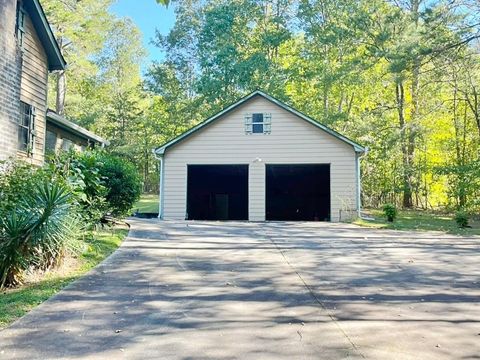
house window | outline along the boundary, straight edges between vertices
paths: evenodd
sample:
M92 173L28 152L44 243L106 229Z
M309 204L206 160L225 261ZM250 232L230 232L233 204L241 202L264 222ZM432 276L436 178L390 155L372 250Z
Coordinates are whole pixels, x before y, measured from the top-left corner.
M56 149L57 140L57 136L56 133L51 131L47 130L46 135L46 141L45 148L47 152L49 152L54 153Z
M33 148L33 134L35 114L35 108L28 104L21 101L20 106L21 114L20 112L18 135L18 149L27 152L31 152Z
M23 48L26 23L26 13L25 11L19 2L17 4L16 25L16 32L18 45Z
M245 130L246 134L271 134L271 113L254 113L252 114L247 114L245 117Z
M63 139L62 146L62 150L67 151L68 151L72 148L73 148L74 145L72 141L68 139Z

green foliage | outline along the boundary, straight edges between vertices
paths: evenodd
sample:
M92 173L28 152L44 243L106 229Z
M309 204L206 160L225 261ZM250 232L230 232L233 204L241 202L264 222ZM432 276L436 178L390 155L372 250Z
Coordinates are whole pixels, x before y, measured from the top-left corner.
M69 187L73 195L73 199L82 218L85 227L91 227L99 222L108 210L108 206L105 199L108 191L104 184L104 180L100 173L102 164L98 157L97 153L93 151L88 151L80 153L73 151L58 153L47 165L48 169L53 175L56 181L65 182Z
M19 199L26 197L37 182L43 181L46 177L44 173L23 162L8 161L0 162L0 217L2 217L8 212L12 211L17 206Z
M469 218L468 214L464 211L460 210L455 213L455 221L460 228L466 228L468 225Z
M110 152L133 162L141 175L145 190L156 190L158 186L158 163L153 157L151 149L169 140L250 91L259 88L268 92L314 118L371 149L370 154L362 160L363 201L366 206L378 207L387 202L423 209L463 208L471 212L480 210L478 172L480 137L480 58L474 40L478 38L480 9L477 1L439 0L427 1L348 0L330 1L192 0L175 2L176 23L167 35L158 33L154 42L165 54L164 60L149 65L146 79L141 79L140 68L144 53L139 31L131 21L117 18L108 10L111 0L63 1L45 0L44 5L70 65L65 76L76 80L67 82L66 114L86 127L111 140Z
M143 213L158 213L159 209L159 196L156 194L142 194L139 200L134 204L133 208L132 208L134 212Z
M470 222L471 227L465 228L459 228L455 222L454 215L443 212L423 210L399 210L397 218L394 222L387 221L383 215L383 210L364 209L365 213L372 217L368 220L364 218L355 220L357 224L368 227L410 231L440 231L451 234L473 236L480 236L480 219L472 218Z
M53 183L43 182L34 184L27 194L18 201L14 209L10 209L0 217L0 287L17 285L21 283L23 272L32 266L38 268L48 268L57 264L65 252L73 250L74 246L75 233L77 229L77 219L70 213L71 199L68 188L64 185Z
M106 200L110 210L114 216L126 216L132 208L133 204L139 199L142 191L142 182L137 170L133 164L124 159L106 154L102 154L98 157L102 163L100 173L104 180L107 189Z
M93 233L92 237L85 238L86 245L79 257L77 262L66 264L58 271L50 272L39 280L24 286L18 289L4 289L0 298L0 330L10 324L30 310L57 293L63 288L73 281L79 278L103 260L115 250L126 236L129 231L124 229L111 229Z
M83 96L86 87L91 84L91 80L99 69L92 56L102 50L109 29L114 26L114 21L108 9L114 0L66 0L62 1L52 0L43 0L42 5L49 21L53 26L56 38L62 53L68 64L68 68L64 71L60 71L52 75L53 81L49 81L50 93L49 100L56 103L48 104L62 115L65 111L75 113L85 111L85 108L92 108L91 100Z
M386 203L388 204L384 204L383 209L384 214L388 221L391 222L392 222L396 219L397 215L397 209L395 205L394 204Z
M140 196L142 186L141 180L135 167L126 160L101 152L89 151L82 153L72 151L62 153L54 157L42 168L36 168L20 162L3 162L0 176L0 287L21 285L23 273L29 269L46 269L57 265L65 254L77 248L80 230L89 231L109 212L116 216L125 216Z

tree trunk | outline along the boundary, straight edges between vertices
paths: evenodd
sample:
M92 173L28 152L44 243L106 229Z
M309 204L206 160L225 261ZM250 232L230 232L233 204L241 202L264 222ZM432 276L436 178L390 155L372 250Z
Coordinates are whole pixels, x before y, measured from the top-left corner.
M396 79L396 102L399 122L401 141L402 160L403 170L402 179L403 177L403 199L402 203L404 208L410 208L413 206L412 195L412 186L410 178L410 166L409 145L407 142L407 126L405 118L405 95L403 83L403 79Z
M63 116L65 111L65 106L66 84L66 76L65 71L61 71L57 73L56 90L56 111L58 114Z
M417 125L419 114L419 81L421 60L418 56L413 59L413 66L411 74L412 78L412 81L410 89L410 95L412 103L410 114L410 118L408 126L405 125L405 133L409 135L405 136L407 141L404 166L405 166L407 180L405 185L407 185L404 190L403 205L404 207L409 208L413 207L413 202L412 198L413 192L413 181L414 171L413 167L415 154L417 131ZM419 0L411 0L411 8L413 20L415 27L418 27L419 17Z
M461 136L458 121L458 86L457 81L455 76L454 81L452 112L455 134L455 141L456 161L457 169L458 189L458 193L457 198L459 207L462 208L464 207L466 200L464 190L464 184L461 166L462 165L461 142L460 138Z

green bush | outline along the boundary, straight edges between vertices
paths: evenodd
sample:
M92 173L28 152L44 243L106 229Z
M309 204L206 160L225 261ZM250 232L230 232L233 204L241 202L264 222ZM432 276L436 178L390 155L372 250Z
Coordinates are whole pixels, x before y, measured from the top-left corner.
M397 215L397 209L395 205L390 203L388 203L383 206L383 211L386 217L389 222L393 222L396 219Z
M75 202L78 206L78 211L82 218L87 228L98 223L108 210L108 206L106 200L106 196L108 192L100 173L100 169L102 164L98 154L93 151L88 151L81 153L72 151L62 153L53 158L49 165L50 171L56 174L55 177L56 181L63 181L67 183L73 193Z
M106 154L102 154L98 156L102 163L100 170L101 175L107 190L106 200L113 216L123 216L128 215L134 204L140 197L142 190L142 184L140 175L134 165L125 159Z
M36 168L21 162L0 162L0 287L17 285L21 283L24 272L31 268L41 268L46 269L57 264L67 252L73 250L78 243L80 222L84 231L98 223L109 211L115 216L125 216L140 197L142 186L140 177L134 165L123 159L100 152L87 152L83 153L67 152L55 157L42 168Z
M3 217L5 213L15 208L20 200L27 196L36 183L44 181L47 177L47 174L35 167L23 162L11 161L0 162L0 217Z
M0 217L0 288L7 286L14 286L22 283L22 278L24 271L32 267L45 269L58 264L65 253L75 248L76 231L78 223L76 218L71 213L71 194L66 186L59 183L52 183L45 181L34 183L27 193L17 201L15 208L6 210Z
M455 220L457 224L460 228L466 228L468 225L469 218L468 214L464 211L460 210L455 213Z

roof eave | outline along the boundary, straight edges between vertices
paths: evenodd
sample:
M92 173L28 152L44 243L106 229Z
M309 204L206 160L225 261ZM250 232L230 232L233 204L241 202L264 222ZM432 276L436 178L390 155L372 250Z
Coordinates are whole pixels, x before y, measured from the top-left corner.
M215 114L209 118L198 124L175 138L155 149L155 153L163 155L166 149L171 146L181 141L197 131L215 120L243 103L259 93L259 91L254 91L241 99L225 108L221 111Z
M24 5L30 16L37 32L37 34L45 50L47 57L49 71L62 70L66 69L66 62L62 54L59 46L54 36L42 7L38 0L29 0L31 1L26 1Z
M353 141L304 114L284 103L274 98L260 90L255 90L255 91L247 95L206 120L200 123L194 127L177 137L159 147L154 150L156 154L163 155L168 148L183 140L200 129L212 122L226 113L234 109L258 94L259 95L274 103L284 109L308 122L326 132L336 138L352 146L356 153L365 153L365 147Z
M323 130L329 134L342 141L354 147L355 152L364 152L365 148L361 145L348 138L332 129L322 124L306 115L284 103L278 100L263 92L258 90L257 93L276 104L284 109L301 118L305 120L315 126Z
M103 144L108 147L111 143L107 140L68 120L48 109L47 114L47 122L50 121L56 125L61 127L74 134L85 139L94 141L100 144Z

